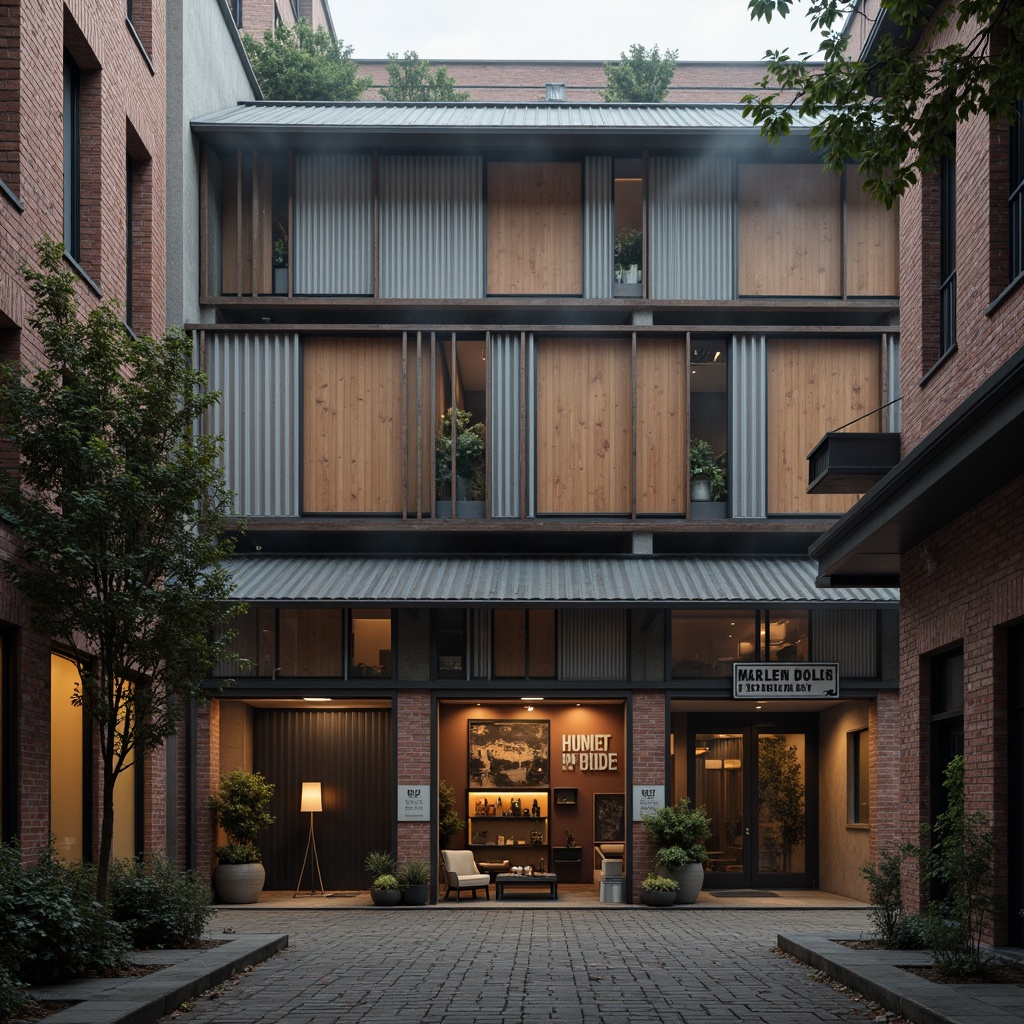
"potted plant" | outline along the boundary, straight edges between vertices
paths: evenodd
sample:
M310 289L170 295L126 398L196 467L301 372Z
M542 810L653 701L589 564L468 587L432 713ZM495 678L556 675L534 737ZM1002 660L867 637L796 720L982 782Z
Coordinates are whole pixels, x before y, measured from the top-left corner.
M216 814L217 823L225 832L228 842L215 851L220 864L213 875L219 902L237 904L257 902L265 881L265 870L255 841L260 833L274 824L275 818L266 810L276 787L260 774L237 769L220 778L219 793L208 800L208 807Z
M455 791L453 787L441 778L439 782L438 805L438 830L439 844L441 849L447 848L452 839L465 825L465 821L460 818L457 812L455 804Z
M675 903L679 887L674 879L650 872L647 877L641 884L641 902L648 906L663 907L670 906Z
M406 905L423 906L429 901L430 866L427 861L420 859L411 859L400 868L396 876L401 890L401 903Z
M273 293L277 295L288 295L288 247L287 238L279 237L274 241L272 258L273 270Z
M395 906L402 900L402 894L399 881L395 875L389 873L376 876L371 886L371 898L375 906Z
M643 238L642 231L636 228L626 227L620 230L616 236L614 245L616 281L621 284L639 284L642 279L642 269Z
M436 497L450 500L452 483L452 417L455 417L455 446L456 500L482 502L485 496L486 435L484 423L471 424L472 414L467 410L449 408L442 418L439 430L435 440L435 463Z
M696 501L723 501L726 493L726 479L722 464L725 454L716 457L709 442L695 438L689 445L689 456L691 487L691 500Z
M676 903L695 903L703 883L704 867L707 856L703 841L711 835L710 819L703 807L691 807L685 796L677 803L643 815L642 824L657 847L656 862L662 872L674 880L679 886Z

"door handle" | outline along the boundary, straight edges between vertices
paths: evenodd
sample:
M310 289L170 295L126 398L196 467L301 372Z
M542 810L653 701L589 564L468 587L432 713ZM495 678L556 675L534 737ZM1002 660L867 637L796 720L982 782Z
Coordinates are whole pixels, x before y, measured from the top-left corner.
M748 837L752 834L751 833L749 827L745 827L747 828L744 828L744 835Z

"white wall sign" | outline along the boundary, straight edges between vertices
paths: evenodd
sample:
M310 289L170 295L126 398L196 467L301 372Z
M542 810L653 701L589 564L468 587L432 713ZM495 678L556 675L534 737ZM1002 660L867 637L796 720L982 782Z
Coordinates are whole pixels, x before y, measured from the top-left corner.
M618 771L618 753L610 750L611 734L565 734L562 739L562 770L566 772L579 771Z
M644 814L659 810L665 806L665 785L633 785L633 822L640 822Z
M419 785L413 786L406 786L398 785L397 793L398 821L430 821L431 815L430 793L432 787Z
M733 698L765 700L770 699L818 699L838 696L839 678L839 667L837 663L748 663L733 664Z

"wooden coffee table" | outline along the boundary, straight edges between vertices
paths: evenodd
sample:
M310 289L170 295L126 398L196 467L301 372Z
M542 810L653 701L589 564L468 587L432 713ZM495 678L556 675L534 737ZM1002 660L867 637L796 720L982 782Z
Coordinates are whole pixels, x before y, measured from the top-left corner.
M546 888L552 900L557 900L557 893L558 879L555 873L535 873L531 875L520 875L509 873L500 873L495 878L496 901L502 899L506 888L518 890L528 888Z

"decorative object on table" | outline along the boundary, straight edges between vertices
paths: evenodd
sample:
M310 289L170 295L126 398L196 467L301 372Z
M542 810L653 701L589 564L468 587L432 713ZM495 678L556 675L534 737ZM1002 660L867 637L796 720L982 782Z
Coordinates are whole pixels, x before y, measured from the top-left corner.
M723 465L727 453L716 456L709 442L695 438L689 444L689 459L691 486L691 499L695 501L721 501L725 499L726 491L726 478Z
M504 816L504 812L502 802L502 798L498 796L496 803L496 814L499 816Z
M651 872L641 884L641 902L648 906L659 907L672 906L676 901L678 890L678 885L674 879L658 875Z
M520 817L522 812L521 809L521 798L512 798L510 801L510 811L512 817Z
M576 840L573 829L567 828L565 829L566 841L566 846L571 849L576 847Z
M710 820L703 807L691 807L685 796L675 805L670 805L644 815L642 819L643 826L657 847L656 862L662 873L674 879L680 888L675 899L679 903L695 903L703 882L707 853L703 843L711 834Z
M396 876L398 880L401 892L401 903L405 905L421 906L426 905L429 899L430 866L427 861L420 859L411 859L401 866Z
M541 830L533 829L530 833L530 841L531 845L538 846L542 845L543 841L543 834Z
M625 842L625 794L594 794L594 839L595 843L618 842Z
M470 720L468 726L469 788L492 788L501 789L544 788L549 785L550 729L549 720Z
M318 892L322 895L327 895L324 889L315 841L314 826L314 814L322 812L322 786L320 782L301 782L300 813L309 813L309 830L306 847L293 898L298 897L307 861L310 860L310 889L308 895L313 896ZM315 879L319 884L319 889L314 888L314 868L315 870Z
M531 813L534 818L540 818L540 807L537 799L535 797L532 802Z
M220 863L214 874L214 882L220 902L237 904L258 902L266 877L259 850L254 843L260 833L274 824L275 818L266 810L276 788L259 773L250 773L237 769L220 778L219 793L208 800L208 807L216 816L217 822L227 835L228 843L216 850Z

